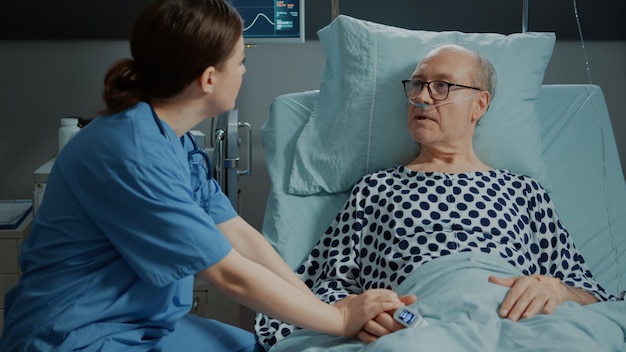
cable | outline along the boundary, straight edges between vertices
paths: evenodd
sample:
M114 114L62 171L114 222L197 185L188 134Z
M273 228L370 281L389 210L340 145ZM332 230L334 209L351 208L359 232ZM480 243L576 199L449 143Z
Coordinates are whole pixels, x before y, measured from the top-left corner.
M588 79L590 85L593 84L592 82L589 63L585 46L583 36L582 29L578 12L577 4L576 0L573 0L573 8L576 21L577 25L583 53L584 57L585 63Z
M624 287L621 287L621 282L623 281L621 269L620 253L617 252L617 246L615 242L615 230L608 202L609 198L608 185L608 181L605 144L605 136L603 127L599 119L596 106L594 104L590 88L593 84L591 76L591 72L584 41L582 29L578 12L577 4L576 0L573 0L573 8L578 30L583 53L589 86L587 87L586 91L588 95L587 99L589 102L591 107L594 112L594 116L599 127L601 136L602 160L604 185L605 207L608 223L608 228L611 245L613 249L616 260L616 274L618 281L617 292L623 298L626 291Z

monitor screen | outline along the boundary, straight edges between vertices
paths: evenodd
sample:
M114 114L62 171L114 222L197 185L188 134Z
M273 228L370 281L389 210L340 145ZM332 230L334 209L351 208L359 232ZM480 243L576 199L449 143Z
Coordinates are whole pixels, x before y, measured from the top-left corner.
M236 8L243 19L244 23L244 42L250 45L264 43L304 43L305 38L304 23L304 0L230 0L231 4Z

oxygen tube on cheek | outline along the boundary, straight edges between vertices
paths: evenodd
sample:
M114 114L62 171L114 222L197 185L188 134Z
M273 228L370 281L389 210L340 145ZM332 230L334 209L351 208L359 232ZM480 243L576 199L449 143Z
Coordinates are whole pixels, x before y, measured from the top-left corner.
M409 98L408 99L411 104L422 110L426 110L445 105L459 102L467 100L471 98L479 92L475 92L470 95L452 100L446 101L440 103L434 104L417 103L413 101Z

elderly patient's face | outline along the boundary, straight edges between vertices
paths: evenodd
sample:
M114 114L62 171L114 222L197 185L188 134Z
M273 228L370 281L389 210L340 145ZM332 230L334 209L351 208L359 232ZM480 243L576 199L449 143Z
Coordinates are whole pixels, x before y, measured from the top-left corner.
M475 123L480 116L476 116L475 110L477 90L450 87L448 97L444 100L433 100L425 86L417 97L416 102L430 105L443 104L435 107L422 108L409 103L408 107L408 125L411 136L424 147L431 145L457 146L466 147L466 143L471 143ZM456 48L442 47L427 55L417 66L411 78L427 82L436 80L469 86L474 86L469 74L476 66L473 53Z

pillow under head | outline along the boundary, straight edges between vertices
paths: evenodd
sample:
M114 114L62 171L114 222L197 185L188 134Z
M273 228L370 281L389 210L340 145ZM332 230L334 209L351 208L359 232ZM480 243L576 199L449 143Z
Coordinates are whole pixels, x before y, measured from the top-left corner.
M368 173L411 161L417 154L419 147L410 137L407 127L407 101L400 81L409 78L420 59L432 49L443 44L457 44L477 52L491 61L498 75L497 92L488 111L483 117L474 134L474 148L479 157L494 168L502 168L533 177L549 190L550 184L546 166L543 160L539 121L535 107L546 67L551 57L555 41L555 33L540 33L532 32L507 35L488 33L437 32L410 30L384 25L340 15L328 26L317 32L327 57L320 88L319 99L307 123L298 137L288 187L289 193L303 195L325 191L330 193L348 191L358 179Z

